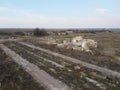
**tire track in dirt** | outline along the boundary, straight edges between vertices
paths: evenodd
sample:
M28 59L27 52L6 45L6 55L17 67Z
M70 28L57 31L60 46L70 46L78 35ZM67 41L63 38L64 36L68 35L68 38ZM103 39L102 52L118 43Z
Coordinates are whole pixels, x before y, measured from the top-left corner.
M115 71L113 71L109 69L97 66L97 65L90 64L83 61L81 61L77 59L73 58L60 54L47 50L39 47L37 47L33 45L28 44L23 42L20 42L18 43L29 47L35 49L42 51L55 56L60 57L66 60L70 61L74 63L81 64L81 65L86 67L100 72L106 75L111 77L118 78L120 79L120 73Z
M10 56L15 62L21 66L23 66L21 67L25 69L24 70L30 74L40 85L42 84L46 89L47 90L71 90L69 87L60 81L52 77L47 73L44 71L40 69L35 65L22 58L21 56L17 54L13 51L2 44L0 46L6 54Z

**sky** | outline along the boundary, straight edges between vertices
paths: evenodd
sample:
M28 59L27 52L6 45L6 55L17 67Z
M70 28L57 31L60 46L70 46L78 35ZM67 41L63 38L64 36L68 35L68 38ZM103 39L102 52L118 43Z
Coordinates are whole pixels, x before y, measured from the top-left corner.
M35 27L44 28L120 28L120 0L0 0L0 28L37 28Z

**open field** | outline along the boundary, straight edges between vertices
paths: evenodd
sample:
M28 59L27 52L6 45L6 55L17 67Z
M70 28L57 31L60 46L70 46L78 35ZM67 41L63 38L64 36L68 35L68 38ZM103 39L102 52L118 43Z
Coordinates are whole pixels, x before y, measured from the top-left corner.
M24 40L24 41L34 45L42 47L59 53L75 58L94 64L99 65L99 66L109 68L116 71L120 71L120 60L115 57L119 57L120 51L119 53L120 49L120 34L118 33L103 33L93 34L89 33L87 34L79 34L79 35L84 36L86 36L86 38L95 39L98 43L98 47L97 51L95 55L92 55L88 53L82 52L77 50L73 50L64 48L60 48L56 46L57 45L42 43L47 41L43 40L45 39L33 38L29 38ZM78 36L78 34L77 35L75 34L76 35L63 36L57 37L59 36L53 36L53 38L55 38L59 40L60 41L66 38L70 38L76 36Z
M119 89L119 85L118 85L116 84L120 81L116 81L117 79L103 75L100 73L95 71L79 65L75 64L71 62L69 62L61 58L56 57L49 54L45 53L41 51L35 50L31 48L18 44L18 43L11 42L9 43L5 43L6 46L13 50L24 58L28 60L29 62L33 63L39 67L43 70L45 71L55 78L56 78L67 84L67 85L76 90L80 90L82 87L82 89L86 89L91 87L93 87L93 89L107 89L114 88L116 87L111 87L111 84L108 82L115 83L113 84L117 85L116 88L117 90L117 86ZM89 79L92 80L96 81L97 79L97 82L101 85L97 87L97 86L93 84L95 83L90 83ZM79 70L75 70L75 67L78 66L81 68ZM88 87L86 88L86 84ZM52 63L53 61L55 63ZM81 83L81 85L78 84ZM50 62L51 60L52 62Z
M120 71L120 63L119 59L115 58L120 56L120 41L119 43L120 37L120 33L116 33L111 32L113 33L95 33L97 34L89 33L83 33L79 34L55 36L37 37L23 37L21 41L15 42L17 41L8 41L1 44L3 44L11 50L12 50L26 60L31 63L38 67L40 69L46 72L46 74L47 74L58 81L63 83L70 88L74 90L119 90L120 86L120 77L119 79ZM55 44L47 44L46 42L51 38L55 39L60 42L65 39L68 38L70 38L80 35L84 37L84 38L88 38L96 40L98 43L98 47L94 54L93 55L89 53L76 50L69 49L57 47ZM88 63L88 64L98 66L98 69L102 69L100 70L94 69L93 68L89 68L89 66L86 66L79 63L75 63L75 62L65 58L64 58L61 56L60 58L59 55L54 53L54 52L59 53L66 56L74 59L74 58L81 62ZM36 87L37 89L34 90L44 90L45 86L44 87L37 87L38 83L34 83L35 79L34 79L33 84L29 84L31 88L32 87ZM110 70L118 73L118 76L110 75L107 74L107 70L108 72ZM102 73L101 71L102 70L106 69L106 73ZM34 45L35 48L34 48L28 45ZM22 72L18 71L20 73L26 72L25 71L22 70ZM47 50L53 51L48 53ZM6 54L4 52L4 55L1 55L0 58ZM40 50L39 47L42 48L44 49L42 50ZM27 44L23 44L20 42L23 42ZM26 73L25 75L25 76L29 74ZM21 68L23 67L20 67L18 64L19 68ZM20 74L20 76L24 76L23 75ZM34 75L32 75L33 79L34 77ZM32 85L36 85L37 86L32 86ZM13 65L17 65L16 63ZM42 82L39 83L43 84ZM44 50L45 48L46 52ZM29 89L32 90L34 89ZM60 89L63 90L65 89Z

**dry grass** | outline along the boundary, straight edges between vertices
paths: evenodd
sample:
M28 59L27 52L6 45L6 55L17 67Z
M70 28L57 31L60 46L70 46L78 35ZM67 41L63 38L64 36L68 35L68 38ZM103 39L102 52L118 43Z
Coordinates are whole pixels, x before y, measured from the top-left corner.
M6 56L4 52L0 49L0 90L43 90L45 89L41 86L40 88L39 84L36 83L30 75L25 72L22 68L12 61L12 59Z

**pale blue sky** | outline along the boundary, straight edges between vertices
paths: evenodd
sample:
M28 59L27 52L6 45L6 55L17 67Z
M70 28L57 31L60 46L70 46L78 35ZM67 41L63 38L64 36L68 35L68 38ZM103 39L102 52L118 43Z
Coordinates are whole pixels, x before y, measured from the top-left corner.
M29 27L36 28L34 27L47 28L120 28L120 0L0 0L0 28L4 28L8 27L15 28L25 28Z

